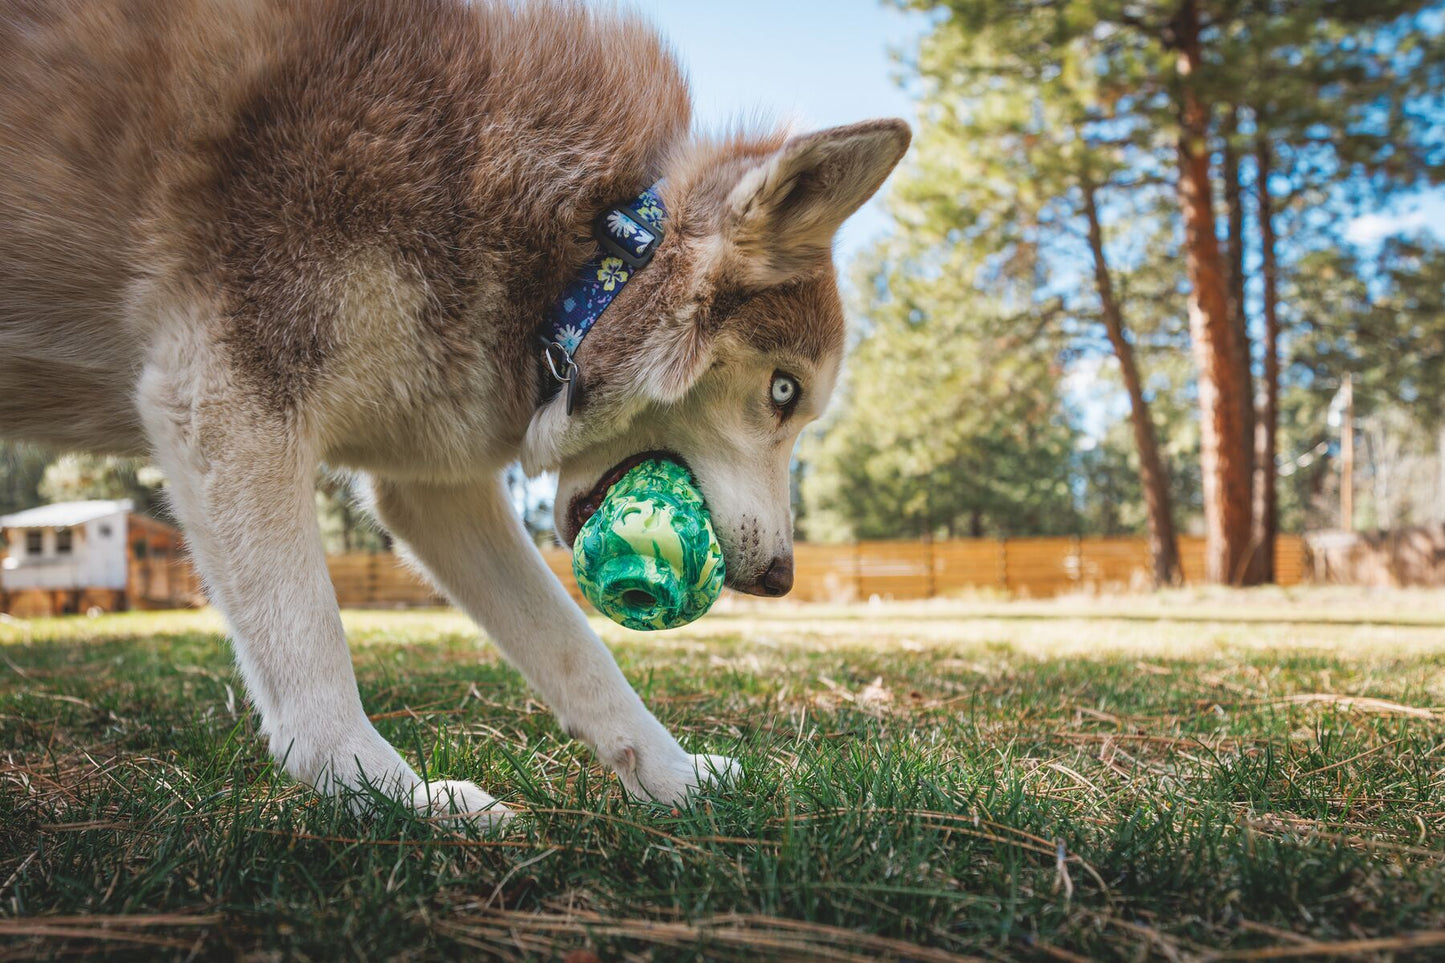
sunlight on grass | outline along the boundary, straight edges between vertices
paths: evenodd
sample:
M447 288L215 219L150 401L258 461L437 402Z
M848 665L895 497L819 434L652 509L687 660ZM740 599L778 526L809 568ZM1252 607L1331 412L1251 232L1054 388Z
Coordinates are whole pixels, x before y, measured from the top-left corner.
M525 814L499 837L450 830L397 811L361 820L272 772L214 612L149 613L0 624L0 938L21 954L59 955L104 949L183 956L190 952L325 956L350 943L374 955L528 954L545 960L587 946L604 958L652 951L658 959L855 958L1193 958L1210 952L1393 959L1445 945L1444 814L1445 593L1286 592L1179 592L1155 597L800 607L732 600L693 627L645 636L596 621L645 699L691 749L734 753L746 766L742 782L680 812L628 801L582 746L569 741L472 623L452 611L345 613L367 711L414 765L434 776L473 779Z

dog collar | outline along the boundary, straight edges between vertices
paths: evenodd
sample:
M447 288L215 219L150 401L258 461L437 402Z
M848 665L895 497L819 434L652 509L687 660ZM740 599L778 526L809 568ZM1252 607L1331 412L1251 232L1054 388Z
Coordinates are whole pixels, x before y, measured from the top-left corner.
M667 213L659 192L660 183L649 188L627 204L608 208L595 222L594 233L600 248L568 285L550 311L547 331L543 336L542 360L547 370L566 392L566 413L571 416L574 408L579 371L574 355L587 333L635 274L650 262L665 233L663 227Z

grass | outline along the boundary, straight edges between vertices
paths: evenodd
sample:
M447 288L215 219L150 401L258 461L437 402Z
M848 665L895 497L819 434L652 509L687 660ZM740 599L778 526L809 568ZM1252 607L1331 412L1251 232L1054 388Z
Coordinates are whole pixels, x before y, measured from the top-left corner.
M449 829L397 812L364 820L277 777L268 763L212 613L158 613L0 625L0 960L101 954L148 959L400 958L675 959L1125 960L1430 959L1445 951L1445 595L1312 590L1021 603L987 601L848 607L736 606L685 630L649 637L599 625L646 700L687 746L741 756L744 780L682 812L628 801L582 748L564 739L545 710L463 618L451 613L347 613L363 695L380 728L417 765L436 775L474 780L526 814L498 836Z

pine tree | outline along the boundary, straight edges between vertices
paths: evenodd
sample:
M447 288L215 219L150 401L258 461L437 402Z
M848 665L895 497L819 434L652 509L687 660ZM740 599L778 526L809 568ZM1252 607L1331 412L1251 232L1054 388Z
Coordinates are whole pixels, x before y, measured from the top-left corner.
M1376 199L1440 175L1440 139L1419 104L1439 104L1443 55L1421 12L1440 12L1441 4L1391 0L1372 3L1319 0L1285 4L1272 0L912 0L899 5L932 12L937 21L915 64L930 98L963 94L964 110L927 103L926 122L954 125L962 158L990 151L1009 158L1012 169L992 176L1027 181L1001 188L984 179L981 193L1018 200L1013 206L986 203L987 214L962 217L960 233L977 223L1005 250L1041 226L1058 227L1059 198L1080 198L1081 182L1061 183L1051 165L1018 164L1039 137L1062 136L1075 161L1085 155L1115 164L1110 177L1141 192L1164 181L1173 183L1187 289L1190 337L1195 361L1207 540L1206 575L1212 581L1253 581L1271 578L1279 380L1281 260L1278 209L1315 214L1292 219L1288 243L1305 250L1326 206L1336 214L1368 192ZM1263 275L1262 402L1256 412L1246 256L1250 244L1259 249ZM1021 100L1033 104L1033 126L1015 106L1012 118L1001 117L997 105ZM1249 193L1253 192L1257 238L1248 236ZM1282 179L1292 188L1278 206L1273 191ZM1096 289L1103 290L1100 262L1095 256ZM1141 470L1149 443L1140 433ZM964 143L963 129L983 141ZM1282 158L1296 168L1280 172Z

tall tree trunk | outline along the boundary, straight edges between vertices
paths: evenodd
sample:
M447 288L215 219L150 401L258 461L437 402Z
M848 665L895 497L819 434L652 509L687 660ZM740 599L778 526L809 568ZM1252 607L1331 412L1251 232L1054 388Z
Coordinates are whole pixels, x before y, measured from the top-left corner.
M1259 543L1256 555L1256 573L1262 583L1276 581L1274 548L1278 525L1277 486L1277 444L1279 377L1279 335L1277 287L1278 281L1272 198L1269 191L1269 182L1272 171L1272 150L1262 128L1256 138L1257 189L1262 261L1264 335L1263 348L1264 393L1256 428L1256 446L1254 500L1254 531Z
M1206 529L1205 576L1209 582L1232 583L1241 578L1249 544L1252 518L1252 439L1245 435L1240 397L1248 397L1248 386L1240 384L1236 333L1229 310L1228 280L1218 246L1210 176L1209 107L1201 98L1196 85L1201 63L1199 14L1194 0L1184 0L1175 27L1180 113L1178 194L1185 226L1186 267L1191 287L1188 315L1198 374L1198 393L1201 412L1201 461Z
M1182 575L1168 479L1159 450L1156 431L1149 412L1131 342L1126 335L1123 315L1112 286L1112 280L1105 253L1094 184L1085 176L1082 187L1097 292L1101 303L1101 312L1111 345L1118 360L1130 403L1130 415L1139 463L1141 485L1145 497L1150 548L1156 585L1172 585L1181 582Z
M1225 114L1221 129L1221 175L1226 217L1226 255L1230 320L1235 333L1235 352L1236 378L1243 389L1238 396L1247 469L1253 481L1256 440L1256 419L1251 351L1246 300L1244 186L1241 182L1241 157L1239 141L1239 107L1232 103ZM1259 557L1261 534L1253 524L1242 570L1236 579L1244 584L1258 584L1262 581Z

